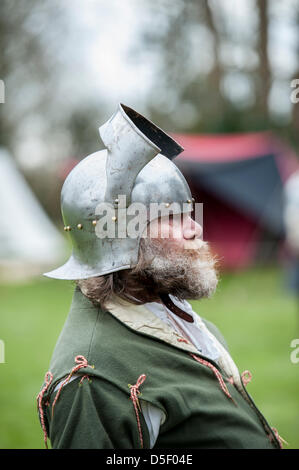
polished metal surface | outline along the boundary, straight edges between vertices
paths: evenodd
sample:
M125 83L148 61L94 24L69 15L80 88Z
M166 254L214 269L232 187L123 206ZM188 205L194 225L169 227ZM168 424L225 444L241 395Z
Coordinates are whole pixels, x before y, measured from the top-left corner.
M100 134L107 149L92 154L85 158L73 169L64 182L61 195L61 208L65 227L73 246L72 255L64 265L44 275L52 278L73 280L84 279L134 267L138 260L140 236L133 238L129 236L120 237L117 229L125 222L126 228L134 216L128 214L127 208L137 203L146 207L147 218L141 224L140 233L155 216L149 210L154 203L161 204L166 210L173 209L172 213L190 212L192 208L190 189L181 172L171 160L183 150L176 142L159 128L135 111L123 105L119 105L117 112L100 129ZM100 238L99 206L104 203L109 204L114 212L110 218L116 229L116 237ZM161 154L162 150L167 156Z

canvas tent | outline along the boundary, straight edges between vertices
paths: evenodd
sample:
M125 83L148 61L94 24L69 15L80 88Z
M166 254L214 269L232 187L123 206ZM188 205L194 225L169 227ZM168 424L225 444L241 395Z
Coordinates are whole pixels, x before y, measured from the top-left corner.
M52 267L65 256L65 240L50 220L36 198L7 151L1 147L0 152L0 203L1 207L0 240L0 277L11 280L26 277L32 274L41 274L44 269Z
M291 150L269 132L227 135L174 135L184 148L184 153L174 161L183 172L192 190L197 202L203 202L203 223L204 239L208 240L220 257L222 266L228 268L238 268L245 267L255 262L257 258L271 256L273 251L284 238L284 222L283 218L284 204L283 191L284 183L291 173L298 168L298 160Z
M199 135L173 134L174 137L186 150L173 161L181 169L189 184L196 201L203 203L203 229L204 239L209 241L221 260L221 266L230 269L244 268L260 260L268 260L277 255L277 248L283 246L284 236L284 183L291 174L299 168L298 158L291 149L270 132L212 135ZM63 180L79 160L70 159L59 173L59 177Z

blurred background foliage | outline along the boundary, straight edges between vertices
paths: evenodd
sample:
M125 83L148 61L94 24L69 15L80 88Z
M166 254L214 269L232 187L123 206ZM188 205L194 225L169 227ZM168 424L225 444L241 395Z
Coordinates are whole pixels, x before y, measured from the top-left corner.
M240 371L250 370L253 378L246 388L270 425L278 429L279 433L288 443L287 449L299 449L298 420L298 372L299 364L293 364L290 360L292 338L298 336L298 320L295 299L284 294L282 272L276 268L254 268L237 274L224 274L216 294L212 299L192 302L194 310L203 317L215 323L223 334L229 346L230 352ZM0 410L1 416L0 439L0 448L44 448L43 435L38 419L35 398L40 389L54 346L65 320L70 304L74 287L72 282L42 279L19 285L0 285L1 311L1 336L5 341L5 350L6 362L0 365Z
M57 222L60 218L59 203L57 196L57 172L68 158L81 158L100 148L97 127L113 113L118 101L122 100L144 113L162 127L175 132L229 132L273 129L298 149L299 110L290 100L292 79L299 75L299 0L245 0L241 3L234 0L160 0L154 4L148 0L131 0L125 3L115 0L109 3L77 0L60 2L53 0L19 2L15 0L2 0L1 5L0 36L1 49L0 66L1 79L5 81L6 101L0 108L0 144L9 148L47 211Z
M98 127L111 116L119 102L124 102L146 115L165 130L180 133L227 133L272 130L298 152L299 145L299 105L291 102L291 80L299 77L299 0L161 0L154 2L147 0L112 1L74 0L25 0L0 0L0 79L5 83L5 103L0 105L0 146L7 149L48 215L61 229L60 190L64 179L76 161L103 147L99 139ZM270 422L290 444L291 449L299 447L298 426L299 413L298 386L298 365L290 363L290 341L298 335L296 299L285 291L282 270L277 265L267 268L253 268L247 271L224 274L218 292L213 299L194 304L197 312L215 322L225 335L238 366L253 371L253 380L248 389ZM43 448L42 436L36 414L34 398L38 392L55 342L65 319L70 303L73 287L71 283L39 279L17 284L0 284L1 313L0 338L4 340L6 362L0 365L0 411L1 417L0 448ZM11 212L10 227L16 227L15 214Z

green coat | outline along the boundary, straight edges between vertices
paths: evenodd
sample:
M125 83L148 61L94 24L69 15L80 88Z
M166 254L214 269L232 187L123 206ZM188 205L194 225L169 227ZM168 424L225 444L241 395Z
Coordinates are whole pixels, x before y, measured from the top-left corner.
M149 448L150 443L148 430L144 418L131 397L132 390L128 384L136 384L139 377L145 374L146 378L139 388L138 400L144 400L162 410L166 416L154 448L180 449L203 448L279 448L279 443L265 419L258 410L243 386L241 390L232 385L223 370L215 363L199 354L193 346L182 341L179 335L144 307L125 303L121 306L104 311L94 306L76 287L70 312L55 348L50 366L53 377L50 384L43 393L42 404L44 423L53 448L77 448L118 449ZM67 377L75 366L81 366L74 361L78 355L83 356L89 365L73 371L85 377L80 385L77 378L62 388L53 410L53 403L58 391L53 390L63 378ZM205 364L199 363L191 355L206 360L220 372L231 398L223 390L213 370ZM225 347L225 342L214 325L205 322L209 329Z

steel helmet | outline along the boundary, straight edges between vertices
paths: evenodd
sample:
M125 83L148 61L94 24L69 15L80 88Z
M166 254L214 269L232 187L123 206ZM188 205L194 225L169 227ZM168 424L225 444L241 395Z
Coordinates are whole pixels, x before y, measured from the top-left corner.
M141 234L149 221L157 217L149 209L154 205L170 210L173 214L192 211L192 198L190 189L184 177L172 160L176 156L183 151L182 147L158 127L137 112L125 105L119 104L117 111L106 123L99 128L99 132L106 149L94 153L81 160L68 175L63 185L61 195L61 209L65 227L64 228L71 238L73 248L71 256L65 264L50 272L43 274L48 277L69 280L86 279L133 267L137 264ZM139 234L134 237L128 235L128 228L134 217L130 208L135 205L146 207L146 216L141 223ZM108 216L111 223L116 229L116 233L111 236L103 236L104 227L101 219L103 204L111 210ZM120 228L124 229L119 236Z

